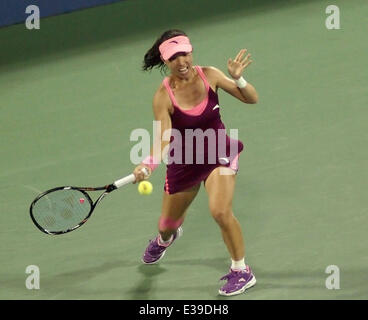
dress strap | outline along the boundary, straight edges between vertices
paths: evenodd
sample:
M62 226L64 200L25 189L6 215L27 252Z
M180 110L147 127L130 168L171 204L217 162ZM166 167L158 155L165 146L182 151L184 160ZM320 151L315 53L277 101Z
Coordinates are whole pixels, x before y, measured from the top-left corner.
M163 81L163 83L168 93L173 105L178 107L178 105L175 98L174 94L169 84L169 78L167 77L165 77Z
M205 85L206 89L207 93L208 91L210 87L210 86L204 73L201 67L199 66L195 66L196 69L198 73L202 79Z

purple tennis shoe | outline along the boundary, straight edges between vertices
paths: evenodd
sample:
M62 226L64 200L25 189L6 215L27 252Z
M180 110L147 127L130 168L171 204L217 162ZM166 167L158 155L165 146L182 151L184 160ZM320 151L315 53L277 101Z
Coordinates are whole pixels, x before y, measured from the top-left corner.
M176 239L182 236L183 231L181 227L179 227L173 237L173 240L167 246L163 246L159 244L158 239L159 235L154 239L150 241L149 245L146 249L142 258L142 262L145 264L154 264L161 260L165 254L167 248L172 245L172 244L175 240Z
M246 270L232 270L231 268L229 273L219 280L227 280L227 283L219 290L219 294L226 296L231 296L243 293L247 289L255 285L256 283L256 279L249 266L246 266Z

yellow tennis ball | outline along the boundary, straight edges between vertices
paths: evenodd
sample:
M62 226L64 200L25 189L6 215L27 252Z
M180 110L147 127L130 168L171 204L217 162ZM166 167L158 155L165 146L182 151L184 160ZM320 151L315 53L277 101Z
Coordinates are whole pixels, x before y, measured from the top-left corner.
M139 183L138 188L139 193L143 195L148 195L152 193L153 188L152 184L148 181L143 181Z

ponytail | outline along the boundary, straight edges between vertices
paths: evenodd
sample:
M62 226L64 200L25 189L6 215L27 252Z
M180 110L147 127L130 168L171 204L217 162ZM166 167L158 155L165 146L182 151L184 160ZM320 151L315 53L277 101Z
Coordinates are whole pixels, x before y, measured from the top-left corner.
M166 66L162 60L161 59L161 55L159 50L159 46L165 41L171 38L182 35L186 36L186 35L183 31L175 29L165 31L156 41L152 47L148 50L144 56L143 67L142 66L143 71L148 71L153 69L154 68L158 68L161 72L165 72L166 68Z

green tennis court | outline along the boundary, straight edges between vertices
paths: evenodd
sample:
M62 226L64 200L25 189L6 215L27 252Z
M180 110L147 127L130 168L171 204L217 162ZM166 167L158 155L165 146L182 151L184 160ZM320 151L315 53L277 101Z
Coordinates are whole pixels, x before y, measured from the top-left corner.
M183 29L192 40L194 64L213 65L226 72L226 61L244 47L252 53L255 62L247 69L246 77L257 89L260 99L258 105L245 105L223 92L219 93L223 121L227 127L237 129L246 147L240 158L234 206L235 213L242 226L246 243L246 261L252 268L257 278L257 285L244 294L227 299L239 300L280 299L368 299L368 268L367 242L368 208L367 132L368 110L367 43L368 1L278 1L224 0L180 1L129 0L108 5L43 19L40 30L27 30L23 23L0 29L0 143L0 244L0 299L161 299L218 299L219 280L228 270L230 261L218 227L209 212L206 194L203 187L188 211L183 237L170 248L162 262L153 266L142 265L140 259L149 239L156 235L166 168L162 164L151 178L155 191L149 196L138 195L136 184L115 192L101 203L85 226L64 236L49 236L42 233L33 225L29 216L29 205L39 192L61 185L101 186L130 173L135 165L130 162L130 151L137 141L130 141L130 133L138 127L152 131L152 97L163 77L159 71L144 74L141 70L143 56L163 30L175 28ZM327 5L339 6L341 29L328 30L325 25ZM38 265L40 273L40 290L28 290L26 284L28 265ZM332 265L339 267L339 289L326 289L326 268Z

